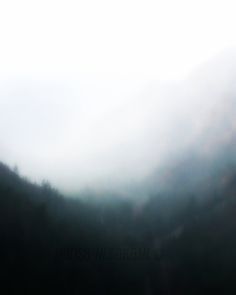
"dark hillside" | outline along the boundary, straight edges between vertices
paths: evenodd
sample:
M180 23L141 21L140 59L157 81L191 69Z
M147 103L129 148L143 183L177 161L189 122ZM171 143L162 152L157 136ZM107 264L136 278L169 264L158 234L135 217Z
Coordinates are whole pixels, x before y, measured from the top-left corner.
M17 294L22 291L26 294L45 294L54 293L77 294L81 292L87 294L200 294L216 293L233 294L236 289L234 278L236 262L236 171L232 167L224 168L212 177L207 179L207 189L195 188L193 192L186 191L175 195L174 190L154 194L144 203L123 200L107 201L104 195L104 200L80 200L65 198L46 182L41 185L32 184L4 165L0 163L0 231L1 249L0 254L1 266L1 294Z

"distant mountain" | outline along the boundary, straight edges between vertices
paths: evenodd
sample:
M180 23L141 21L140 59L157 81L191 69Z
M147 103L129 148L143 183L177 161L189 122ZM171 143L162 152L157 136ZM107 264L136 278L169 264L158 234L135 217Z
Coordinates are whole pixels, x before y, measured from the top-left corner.
M2 294L17 294L22 291L26 294L45 294L62 292L68 294L77 294L81 292L88 294L191 294L211 293L216 290L227 295L236 291L234 280L236 261L236 241L235 237L236 225L235 211L236 205L236 168L233 162L222 163L225 155L224 150L231 142L209 160L205 162L203 156L197 153L189 155L166 168L165 174L161 174L164 184L152 181L153 190L149 190L149 196L143 203L140 199L131 201L104 195L100 200L93 198L81 200L64 197L47 182L40 185L31 183L3 164L0 164L0 240L1 282L0 287Z

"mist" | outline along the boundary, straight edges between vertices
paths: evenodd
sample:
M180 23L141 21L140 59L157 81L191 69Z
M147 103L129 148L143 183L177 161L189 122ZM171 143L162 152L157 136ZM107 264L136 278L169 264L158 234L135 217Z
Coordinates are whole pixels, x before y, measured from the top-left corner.
M236 149L236 33L235 2L230 0L153 0L87 1L61 0L23 1L9 0L0 2L0 242L1 279L0 293L5 294L147 294L236 294L235 278L236 260Z
M151 175L164 163L188 151L201 145L202 152L206 151L206 144L211 152L223 144L226 128L225 118L231 119L233 124L234 111L232 98L235 94L234 75L236 70L235 59L235 54L233 50L223 53L194 69L188 77L178 81L162 81L139 79L120 79L109 77L57 77L57 79L21 78L2 81L0 89L1 104L0 113L1 148L2 160L12 166L17 165L22 174L40 183L45 178L64 191L70 193L87 188L94 189L121 189L128 185L134 185Z
M206 131L214 120L215 113L220 113L224 117L233 109L227 110L224 103L235 91L233 84L235 69L235 32L234 2L228 1L199 1L195 3L187 1L152 1L144 2L128 1L111 4L106 1L79 1L72 1L68 4L52 0L35 5L25 1L19 5L16 1L2 4L1 15L1 24L0 72L0 146L1 160L12 167L17 166L21 174L37 182L46 179L66 193L74 193L86 189L100 190L107 189L126 191L126 187L134 186L151 176L166 162L186 152L191 146L195 149L203 140L221 138L220 129L214 133ZM220 125L223 129L224 119Z

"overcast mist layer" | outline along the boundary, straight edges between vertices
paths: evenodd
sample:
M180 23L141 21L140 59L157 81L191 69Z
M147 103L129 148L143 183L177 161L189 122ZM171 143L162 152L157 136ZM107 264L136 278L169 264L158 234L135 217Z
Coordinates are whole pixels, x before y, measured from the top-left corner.
M166 160L185 150L189 146L198 145L204 134L212 134L209 128L219 114L229 114L225 100L235 94L234 77L236 70L234 48L236 41L234 30L236 24L233 1L119 1L119 4L108 1L43 1L36 5L28 1L8 1L0 6L0 35L1 39L0 56L0 159L12 166L17 165L21 173L34 180L48 179L56 186L66 191L74 191L87 187L110 187L141 180L151 174ZM213 133L216 139L220 134Z

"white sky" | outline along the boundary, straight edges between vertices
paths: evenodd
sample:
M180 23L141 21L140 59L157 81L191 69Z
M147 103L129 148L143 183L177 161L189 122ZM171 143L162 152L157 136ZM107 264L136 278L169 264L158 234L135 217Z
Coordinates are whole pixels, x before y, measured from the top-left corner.
M127 76L156 79L180 78L197 65L224 49L235 45L236 41L235 29L236 25L235 10L236 12L235 1L220 0L141 0L121 0L117 1L91 0L78 1L62 0L21 1L4 0L0 2L0 71L2 75L10 74L50 74L71 72L95 74L114 74L114 76Z
M180 118L180 106L186 105L186 97L181 101L175 96L175 103L166 93L166 87L162 83L183 80L200 65L225 50L236 46L236 19L235 15L236 5L235 1L186 0L140 1L129 0L63 1L58 0L24 1L1 0L0 6L0 158L9 163L17 163L24 174L36 179L47 178L65 189L75 188L78 182L82 185L87 185L95 179L100 179L105 175L127 176L135 171L136 176L149 169L153 154L164 150L169 143L168 133L176 118Z

